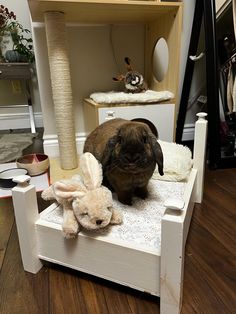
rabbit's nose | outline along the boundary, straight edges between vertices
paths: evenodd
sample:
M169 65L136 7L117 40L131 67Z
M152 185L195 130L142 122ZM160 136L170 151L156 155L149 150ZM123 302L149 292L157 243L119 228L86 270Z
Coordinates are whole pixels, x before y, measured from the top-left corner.
M140 155L138 154L126 154L125 157L126 162L131 163L135 163L139 161L140 157Z
M96 225L101 225L103 221L103 220L98 219L97 221L96 219Z

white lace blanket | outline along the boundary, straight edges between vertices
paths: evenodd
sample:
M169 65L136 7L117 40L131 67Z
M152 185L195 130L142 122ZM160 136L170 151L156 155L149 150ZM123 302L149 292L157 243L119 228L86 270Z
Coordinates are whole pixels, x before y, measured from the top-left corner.
M123 215L123 225L114 225L92 233L87 230L87 234L97 236L106 236L108 233L111 238L127 241L131 244L137 244L152 249L159 250L161 241L161 218L163 215L165 210L164 203L168 198L173 197L182 200L186 183L182 182L168 182L156 180L150 180L149 187L149 197L145 200L135 198L132 206L123 205L114 198L114 206L122 211ZM62 210L58 208L46 215L42 213L41 219L51 222L62 224Z
M141 93L137 93L131 94L133 93L117 92L113 91L107 92L97 92L90 95L91 99L98 103L112 104L113 103L154 103L162 101L170 100L170 99L174 98L174 94L168 91L158 91L148 90L146 91Z

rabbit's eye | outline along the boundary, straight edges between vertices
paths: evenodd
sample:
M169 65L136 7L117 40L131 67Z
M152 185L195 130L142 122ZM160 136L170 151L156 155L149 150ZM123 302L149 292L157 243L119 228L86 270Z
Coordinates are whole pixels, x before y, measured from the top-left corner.
M147 144L146 143L148 142L147 137L148 136L143 136L143 143Z
M119 135L117 138L117 143L121 144L122 140L122 137Z

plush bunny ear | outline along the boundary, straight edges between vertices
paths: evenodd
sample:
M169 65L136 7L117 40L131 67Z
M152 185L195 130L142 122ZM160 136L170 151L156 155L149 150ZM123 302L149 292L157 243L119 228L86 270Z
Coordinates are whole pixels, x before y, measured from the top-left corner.
M92 190L97 188L101 186L103 178L102 171L102 167L100 163L98 161L91 153L87 152L80 157L80 166L82 173L84 183L88 190Z
M131 65L131 61L129 57L125 57L124 60L126 64L127 69L128 71L132 71L133 70Z
M54 183L53 187L54 193L56 196L57 197L65 199L80 198L84 196L86 194L87 190L82 184L75 182L65 182L59 181L55 183Z
M120 74L115 77L113 77L114 82L115 81L119 81L120 82L125 80L125 75L121 74Z

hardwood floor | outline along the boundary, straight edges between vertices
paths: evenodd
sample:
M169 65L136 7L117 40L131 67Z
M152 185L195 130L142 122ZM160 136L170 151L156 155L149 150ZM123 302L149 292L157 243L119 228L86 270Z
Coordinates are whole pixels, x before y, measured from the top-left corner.
M59 266L47 263L36 276L23 271L11 199L0 199L0 314L28 313L33 314L37 313L44 314L48 313L105 314L153 314L159 313L159 299L94 277ZM206 171L204 198L202 205L196 205L186 247L183 302L182 313L188 314L195 313L219 314L228 313L236 313L236 230L235 226L236 202L236 168L220 170ZM39 196L40 208L44 207Z

